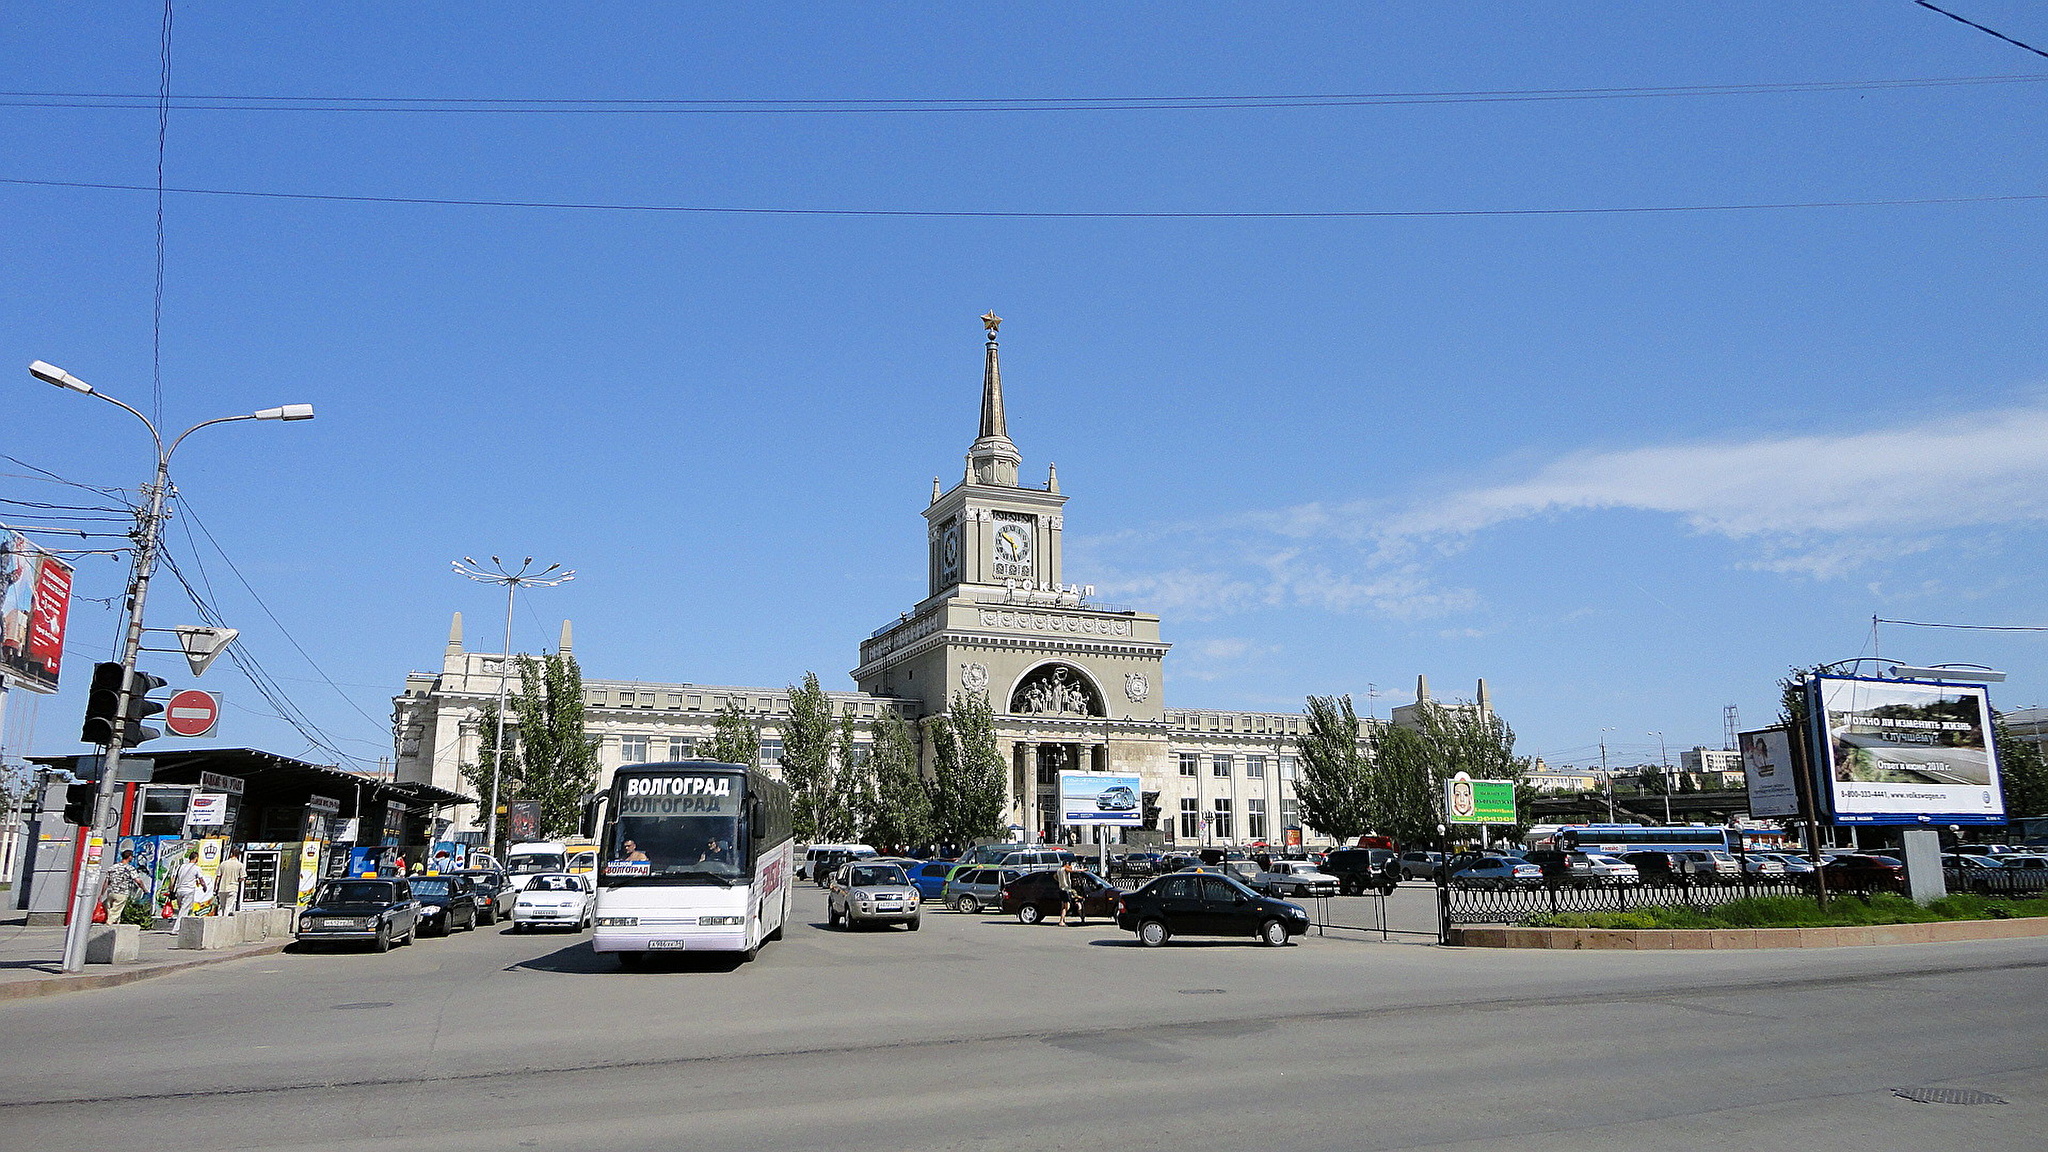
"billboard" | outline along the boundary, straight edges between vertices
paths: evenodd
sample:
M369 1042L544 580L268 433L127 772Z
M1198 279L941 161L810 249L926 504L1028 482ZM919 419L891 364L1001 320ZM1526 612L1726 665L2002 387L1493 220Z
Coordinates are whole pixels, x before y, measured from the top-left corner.
M40 548L21 534L0 527L0 674L16 685L40 693L55 693L58 687L73 571L70 565Z
M1820 675L1809 681L1809 715L1814 728L1816 796L1836 824L2003 824L2004 808L1988 698L1981 685L1899 681Z
M1452 824L1497 824L1512 825L1516 823L1515 785L1509 781L1474 780L1461 772L1444 783L1445 797L1444 809L1446 822Z
M1141 777L1135 773L1127 774L1062 771L1058 773L1058 807L1060 823L1067 825L1097 825L1131 828L1143 828Z
M1778 817L1800 815L1800 804L1790 738L1786 728L1779 727L1742 733L1739 738L1749 798L1749 812L1752 817Z

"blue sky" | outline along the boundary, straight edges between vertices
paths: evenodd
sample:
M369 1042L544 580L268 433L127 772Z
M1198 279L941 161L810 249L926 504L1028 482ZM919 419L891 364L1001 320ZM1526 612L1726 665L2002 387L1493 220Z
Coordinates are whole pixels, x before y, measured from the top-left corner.
M671 681L847 686L858 640L922 596L923 504L934 475L954 480L976 416L982 311L1001 313L1012 432L1033 479L1053 460L1069 496L1067 578L1165 616L1170 706L1296 708L1307 693L1349 692L1384 716L1424 671L1449 696L1485 677L1527 752L1585 764L1605 728L1618 763L1720 739L1723 704L1763 723L1786 667L1870 654L1873 618L2042 626L2048 450L2041 200L1737 211L1295 219L876 217L507 208L168 195L161 404L167 426L298 400L318 406L318 421L209 428L180 450L174 553L320 733L309 743L224 664L202 683L228 696L221 741L322 758L389 755L388 704L407 670L434 666L452 610L495 638L503 601L447 570L459 555L539 556L578 569L576 582L522 599L515 646L546 647L569 616L587 674ZM188 4L176 11L172 89L179 97L813 101L1559 91L2004 77L1999 82L1697 95L1131 110L547 113L175 108L165 148L168 186L244 192L735 208L1084 213L1485 211L1964 199L2041 194L2048 62L1905 1L1854 3L1065 6L809 5L468 6ZM53 362L147 410L152 404L153 196L0 182L0 351ZM151 94L158 84L159 5L123 2L0 11L11 93ZM156 178L156 109L0 96L0 179L148 185ZM7 454L84 484L133 486L149 469L140 427L115 410L21 374L6 388ZM2048 638L1881 627L1883 655L2006 667L2001 707L2041 703ZM78 663L62 696L11 699L9 753L75 751ZM2027 42L2048 45L2048 17L2021 0L1956 0L1951 7ZM114 613L82 602L73 617L72 660L105 658ZM79 495L5 464L0 497L45 501ZM78 594L114 597L121 566L82 559ZM160 579L150 622L190 622L181 589Z

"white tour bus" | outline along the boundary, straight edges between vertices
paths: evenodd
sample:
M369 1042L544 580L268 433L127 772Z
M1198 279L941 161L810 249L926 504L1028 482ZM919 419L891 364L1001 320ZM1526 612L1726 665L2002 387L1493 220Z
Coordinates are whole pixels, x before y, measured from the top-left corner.
M623 966L633 966L649 953L665 951L726 951L752 955L766 940L779 939L790 909L793 873L790 794L786 785L758 768L704 761L624 765L616 771L607 799L599 842L595 951L617 953Z

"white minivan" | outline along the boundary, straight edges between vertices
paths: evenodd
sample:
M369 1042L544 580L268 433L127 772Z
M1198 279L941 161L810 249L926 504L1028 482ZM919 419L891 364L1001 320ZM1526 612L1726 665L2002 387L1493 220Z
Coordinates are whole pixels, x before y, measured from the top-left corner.
M820 878L816 866L821 857L830 857L829 863L833 868L851 858L879 855L874 847L863 844L840 844L822 843L809 846L806 850L802 862L797 869L799 877L816 881Z

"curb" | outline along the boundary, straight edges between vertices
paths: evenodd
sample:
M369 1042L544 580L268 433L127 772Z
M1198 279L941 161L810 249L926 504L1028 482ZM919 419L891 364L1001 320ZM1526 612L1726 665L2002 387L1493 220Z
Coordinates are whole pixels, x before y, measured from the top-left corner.
M2048 917L1999 920L1943 921L1904 924L1803 928L1690 930L1463 927L1453 929L1451 943L1457 946L1565 950L1704 950L1839 947L1952 942L1974 940L2048 937Z
M292 944L294 940L280 940L193 959L150 963L104 972L91 972L0 982L0 1002L57 995L62 993L114 987L207 965L237 959L279 953Z

